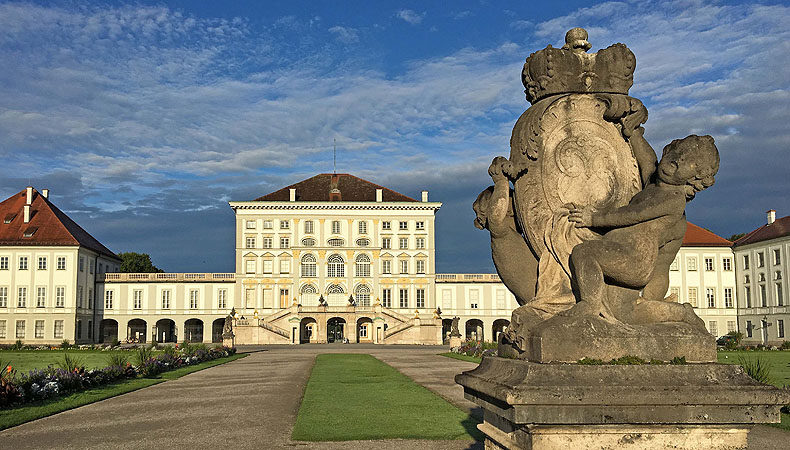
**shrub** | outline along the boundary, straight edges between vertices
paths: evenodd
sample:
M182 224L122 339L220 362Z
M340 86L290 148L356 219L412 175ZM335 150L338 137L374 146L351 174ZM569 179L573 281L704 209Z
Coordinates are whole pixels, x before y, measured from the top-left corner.
M780 348L783 350L787 350L790 349L790 341L783 341L783 342Z
M117 338L111 341L111 347L117 347L121 345L121 342Z
M13 350L21 350L24 346L21 340L17 339L11 348Z
M162 350L162 354L174 357L178 355L178 353L177 349L173 346L172 346L166 345L168 346L164 346Z
M60 347L63 349L67 349L71 347L71 345L68 339L65 339L61 342Z
M671 365L686 365L687 363L685 356L680 356L682 357L674 357L670 362Z
M84 361L80 358L72 355L68 353L64 353L63 361L57 364L60 369L71 372L82 370L84 370Z
M739 357L737 362L741 365L748 376L761 383L769 383L771 369L768 360L761 357L747 358Z
M128 355L121 353L112 353L106 358L107 366L111 366L124 367L128 364Z
M138 348L137 348L135 356L135 362L138 367L142 372L142 365L147 361L153 358L154 352L152 348L143 346Z

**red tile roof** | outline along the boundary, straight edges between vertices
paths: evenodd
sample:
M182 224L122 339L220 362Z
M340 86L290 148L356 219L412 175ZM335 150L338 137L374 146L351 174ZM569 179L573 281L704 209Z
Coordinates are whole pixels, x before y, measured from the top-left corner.
M790 215L776 220L773 223L764 225L749 233L737 240L734 245L737 246L741 246L788 236L790 236Z
M719 236L714 233L692 223L688 222L682 245L686 247L728 247L732 246L732 242Z
M255 199L257 201L290 201L290 189L296 189L296 201L330 201L337 200L337 198L330 198L330 191L335 187L340 191L339 200L350 202L376 202L376 189L382 189L382 202L417 202L417 200L376 184L349 174L334 174L324 173L312 177Z
M48 200L33 189L33 200L30 207L31 215L29 223L24 223L24 207L26 200L26 189L12 196L0 203L0 245L22 246L26 245L41 246L82 246L101 254L119 260L118 256L108 249ZM24 237L31 232L32 236Z

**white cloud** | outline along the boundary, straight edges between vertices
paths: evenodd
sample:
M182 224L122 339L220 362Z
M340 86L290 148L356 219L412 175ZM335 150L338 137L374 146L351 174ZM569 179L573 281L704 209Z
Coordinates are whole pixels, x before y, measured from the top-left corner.
M340 26L335 26L328 29L329 33L333 33L338 41L346 44L350 44L355 43L359 41L359 35L357 30L353 28L349 28Z
M425 12L421 13L418 13L410 9L405 9L397 11L396 16L401 19L412 25L420 24L423 20L426 14Z

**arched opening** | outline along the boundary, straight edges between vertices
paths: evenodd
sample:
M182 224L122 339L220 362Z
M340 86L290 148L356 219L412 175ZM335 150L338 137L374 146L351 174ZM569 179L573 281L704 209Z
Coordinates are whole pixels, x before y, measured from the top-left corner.
M371 261L369 256L365 254L361 254L356 257L355 264L355 277L369 277L371 272L370 269L370 263Z
M142 319L133 319L128 322L127 329L127 334L126 343L145 343L146 341L147 323Z
M194 318L186 321L184 325L184 337L185 341L190 342L203 342L203 321L199 319L194 319Z
M342 285L334 284L327 287L327 302L329 306L344 306L348 303L345 296L345 291Z
M212 343L222 343L223 341L222 335L224 326L225 320L224 318L219 318L214 320L212 324Z
M301 287L300 292L300 304L304 306L310 306L308 307L318 306L319 303L318 298L318 291L314 285L310 284L306 284Z
M356 343L365 342L373 342L373 324L372 319L366 317L362 317L357 320L356 337Z
M344 265L344 261L342 257L338 254L331 254L327 259L327 278L342 278L345 276Z
M315 256L311 254L305 254L301 260L301 277L317 277L317 261Z
M332 317L327 322L327 342L331 343L334 342L343 342L345 338L345 326L346 322L344 319L337 317Z
M103 319L100 323L99 339L99 343L112 343L118 339L118 322L113 319Z
M493 322L492 328L492 332L491 336L493 337L493 342L498 342L499 336L500 334L504 333L509 325L509 321L505 319L498 319Z
M370 295L371 291L369 286L363 284L358 286L355 290L355 294L356 306L363 307L369 307L371 303L370 302Z
M172 342L176 342L176 331L175 322L170 319L161 319L156 322L155 331L156 341L162 343Z
M300 344L313 343L318 342L318 331L317 324L316 320L310 317L303 317L300 322Z
M484 333L483 324L481 320L477 319L472 319L467 321L465 327L466 335L466 340L480 341L484 341Z
M452 328L452 319L442 319L442 329L443 343L445 344L449 344L450 335Z

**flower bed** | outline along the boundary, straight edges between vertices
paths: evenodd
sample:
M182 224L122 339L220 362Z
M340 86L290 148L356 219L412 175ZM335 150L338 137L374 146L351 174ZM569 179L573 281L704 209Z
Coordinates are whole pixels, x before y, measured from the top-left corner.
M152 377L164 372L182 367L236 354L236 348L220 347L210 348L201 344L196 345L184 344L180 347L167 347L159 354L154 356L150 348L139 348L136 352L137 360L135 364L116 359L109 365L101 369L87 370L81 366L70 368L76 360L70 358L66 354L64 367L58 368L50 366L43 369L34 369L25 374L18 375L10 365L0 362L0 408L51 398L139 376Z
M467 356L480 358L484 356L497 356L497 343L485 342L470 340L464 342L458 347L450 348L451 352Z

